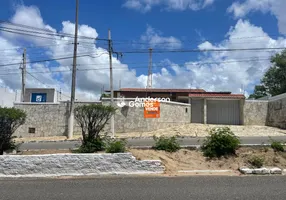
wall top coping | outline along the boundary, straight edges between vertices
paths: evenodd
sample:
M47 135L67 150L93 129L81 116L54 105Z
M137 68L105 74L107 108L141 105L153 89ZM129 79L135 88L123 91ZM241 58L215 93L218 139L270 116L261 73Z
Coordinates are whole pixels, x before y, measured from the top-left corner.
M282 99L286 98L286 93L272 97L269 98L269 101L273 101Z
M270 101L266 100L244 100L247 102L252 102L257 103L261 102L262 103L268 103Z
M75 103L103 103L100 101L75 101ZM69 99L68 101L58 101L61 103L70 103Z
M14 105L58 105L61 103L55 102L57 103L53 102L40 103L28 102L14 102Z
M21 157L21 158L28 157L40 157L57 156L87 156L91 157L106 156L117 156L115 155L121 156L119 155L133 156L132 153L113 153L115 154L109 153L96 153L92 154L88 153L84 154L66 153L62 153L60 154L42 154L26 155L3 155L0 157L0 161L1 159L5 159L5 157L14 157L12 158Z
M191 105L187 103L183 103L171 101L169 102L160 102L162 103L171 104L178 105L189 106ZM137 98L124 98L124 100L131 101L133 101ZM112 99L108 98L102 98L102 101L109 101ZM123 99L122 98L114 98L115 101L119 101Z

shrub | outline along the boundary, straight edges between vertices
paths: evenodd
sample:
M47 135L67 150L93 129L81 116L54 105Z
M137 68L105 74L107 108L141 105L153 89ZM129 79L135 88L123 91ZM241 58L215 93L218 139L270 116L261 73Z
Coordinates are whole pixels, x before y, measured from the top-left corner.
M3 155L4 151L11 150L15 149L17 147L14 142L13 139L16 138L12 136L15 131L23 124L25 123L26 115L24 111L14 108L0 108L0 155Z
M80 153L94 153L99 151L103 151L105 148L105 143L103 139L99 137L97 138L95 138L91 140L87 140L84 144L82 144L78 150L75 152Z
M211 158L216 157L220 157L230 155L235 155L236 148L237 149L238 149L240 142L239 140L228 127L225 127L221 128L215 128L211 129L209 133L210 135L205 139L201 148L204 154L204 156Z
M124 140L111 140L113 141L109 141L106 148L106 152L109 153L124 153L126 150L126 141Z
M253 167L257 168L261 168L263 166L264 162L264 158L256 156L254 156L248 160L248 163L252 165Z
M272 149L277 152L284 152L284 148L281 142L277 141L272 141L271 146Z
M90 105L85 105L75 108L75 118L77 121L82 130L82 138L83 138L81 147L80 147L79 151L85 153L91 153L105 149L104 148L104 141L105 140L100 137L100 133L104 128L108 121L115 112L116 109L111 106L106 106L98 104L94 104Z
M159 137L154 136L153 139L155 140L155 144L153 148L157 150L163 150L169 152L175 152L179 150L180 148L180 146L178 142L177 143L177 138L173 136L174 137L168 137L170 138L162 136L158 138Z

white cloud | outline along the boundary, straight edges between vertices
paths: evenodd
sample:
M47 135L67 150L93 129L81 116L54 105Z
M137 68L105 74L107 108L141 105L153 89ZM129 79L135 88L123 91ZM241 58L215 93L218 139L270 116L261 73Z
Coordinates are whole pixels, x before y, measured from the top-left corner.
M175 63L167 59L155 66L162 69L158 72L153 74L153 88L201 88L211 91L231 91L235 93L240 92L242 83L248 91L252 89L254 84L259 80L270 65L268 58L276 52L262 51L235 51L231 52L210 52L198 55L198 61L192 61L180 63ZM109 60L107 50L99 47L92 43L88 45L82 41L93 42L93 40L79 39L78 55L89 53L92 57L78 57L76 99L95 99L99 94L103 85L105 90L109 88ZM285 38L273 39L259 27L255 26L244 20L239 20L235 26L230 28L225 40L217 44L207 41L197 46L201 49L245 48L260 47L258 48L279 47L284 47L286 44ZM38 63L27 66L28 70L38 79L50 87L55 87L62 90L65 94L70 94L71 76L70 69L72 65L72 58L58 61L56 66L55 62ZM121 87L145 87L147 82L147 76L143 74L136 74L136 70L130 70L127 65L122 63L113 57L114 75L114 88L118 88L119 82L121 79ZM4 59L0 59L0 65L10 63L21 62L22 56L22 51L17 51L14 38L0 36L0 51L5 49L13 49L8 51L6 50L2 54ZM159 32L148 26L146 33L141 37L142 41L159 49L159 43L176 44L179 46L166 46L163 48L178 48L182 46L181 41L173 37L165 37ZM55 37L52 45L49 45L47 54L52 58L56 58L69 56L72 57L73 53L72 45L67 45L67 43L73 43L73 38L66 37L64 38ZM4 74L8 71L19 73L7 76L0 76L0 83L11 89L20 89L21 81L19 66L0 67L0 74ZM98 33L95 29L86 25L79 25L79 32L80 36L97 37ZM68 21L62 22L62 28L58 32L73 34L74 28L74 24ZM27 87L43 87L42 83L27 75ZM28 9L26 13L28 20L30 12L35 18L41 15L34 16L35 11ZM28 40L33 44L40 44L41 40L34 38L36 40ZM33 73L36 72L42 72L61 71L63 70L67 72L49 73ZM48 27L49 25L40 23L39 27ZM249 37L251 39L238 40L238 38ZM43 22L42 18L34 20ZM241 62L241 60L247 60L250 62ZM15 23L20 23L16 19ZM28 54L28 59L32 56Z
M154 7L159 6L163 8L165 10L174 10L181 11L189 9L194 11L202 9L214 3L214 0L126 0L126 1L123 5L124 7L140 11L144 13L149 11Z
M94 44L94 40L89 39L79 38L78 55L91 55L92 57L85 56L77 58L77 77L76 98L78 99L94 97L99 97L103 85L105 89L109 89L109 59L107 50L98 47ZM52 62L43 63L28 65L27 70L39 80L49 87L61 88L63 92L68 94L70 93L71 77L71 72L68 70L71 69L73 50L72 45L66 45L73 42L73 38L68 37L48 36L53 38L53 40L49 40L51 45L47 47L48 49L46 53L50 58L71 57L70 59L58 60L56 64ZM15 15L12 18L12 23L23 24L39 28L49 29L56 33L56 30L46 24L45 24L37 7L29 7L21 6L17 8ZM122 64L115 58L113 58L114 72L114 88L117 89L120 78L122 87L143 87L147 84L140 81L142 80L137 78L133 70L129 70L127 65ZM33 37L28 38L20 35L8 35L1 33L5 36L0 37L0 48L7 49L15 48L16 47L13 43L18 39L25 40L36 45L45 45L47 41L44 39ZM20 89L21 79L19 66L9 66L9 70L17 71L20 74L16 74L0 77L6 86L13 89ZM99 35L98 34L95 29L86 25L79 25L79 36L83 36L95 38ZM9 52L10 60L0 60L0 64L15 63L16 58L20 63L22 58L22 52L15 51ZM64 21L62 24L62 30L58 31L61 33L74 34L74 24L68 21ZM43 87L45 86L33 78L29 75L27 75L27 87ZM53 71L61 71L63 70L68 72L50 73ZM33 56L28 54L28 58Z
M151 26L147 25L147 29L145 33L141 36L140 41L148 44L148 46L147 48L151 47L152 48L171 49L177 49L182 47L182 42L178 39L172 36L166 37L162 36L162 34L158 31L157 31L153 28ZM146 47L146 45L142 45L145 47Z
M241 93L242 84L247 91L246 94L253 89L254 84L258 82L265 72L271 65L269 60L270 56L279 51L251 51L209 52L205 54L200 54L199 60L196 62L192 61L185 63L172 63L170 60L164 61L165 69L160 73L155 74L153 79L156 87L164 86L166 88L170 87L189 88L202 88L208 91L230 91L236 93ZM235 26L230 28L229 32L226 34L228 38L216 45L215 45L207 41L197 46L200 49L224 49L247 48L266 48L283 47L286 45L286 41L283 37L277 40L271 38L264 32L262 28L252 25L247 21L239 20ZM250 37L249 39L239 39L237 38ZM265 36L261 37L254 38L257 36ZM165 71L166 68L169 71Z
M285 11L286 5L286 1L284 0L245 0L243 3L235 2L228 8L228 12L233 13L236 18L240 18L246 16L248 13L256 11L262 11L260 12L265 13L269 12L275 16L277 16L276 17L278 21L278 25L280 33L285 34L286 34L286 15Z

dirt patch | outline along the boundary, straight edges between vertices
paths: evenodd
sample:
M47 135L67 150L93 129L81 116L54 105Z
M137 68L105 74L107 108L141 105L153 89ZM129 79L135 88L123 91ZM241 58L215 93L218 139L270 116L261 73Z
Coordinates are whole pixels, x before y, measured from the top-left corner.
M239 167L246 166L250 166L247 161L254 155L265 158L265 166L274 167L278 167L284 169L286 168L286 152L282 153L275 153L272 149L268 148L252 149L254 148L240 148L237 152L237 156L226 158L217 159L209 160L204 157L201 151L194 150L190 150L182 149L177 152L173 153L169 153L164 151L146 150L141 150L131 149L130 151L137 159L144 160L161 160L166 168L166 174L177 174L178 171L183 170L238 170Z
M152 137L153 135L158 136L179 136L200 137L204 137L208 135L208 131L212 128L221 127L226 127L223 125L216 125L194 124L186 124L186 125L170 127L170 128L155 130L157 131L147 132L143 132L121 133L117 133L116 135L121 138L125 138L148 137ZM231 125L227 126L228 127L234 132L234 134L240 137L243 136L285 136L286 134L286 130L284 130L277 128L265 126L240 126Z
M15 142L22 143L20 142L24 142L41 141L67 141L71 139L69 139L65 136L52 136L50 137L31 137L19 138L15 138ZM70 140L78 140L82 138L82 136L77 136L79 135L75 136Z
M49 154L55 154L68 153L72 153L71 150L42 150L38 151L24 151L17 154L20 155L34 155Z

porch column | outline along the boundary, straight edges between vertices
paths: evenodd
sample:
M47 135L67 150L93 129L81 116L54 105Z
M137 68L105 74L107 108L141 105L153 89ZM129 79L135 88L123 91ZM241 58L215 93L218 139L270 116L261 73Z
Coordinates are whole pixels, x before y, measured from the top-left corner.
M204 98L204 102L203 113L204 124L207 124L207 100L208 99Z
M192 114L191 116L192 110L191 99L192 98L188 97L189 109L189 115L190 123L192 123Z
M240 101L240 125L245 125L244 122L244 105L245 101L246 100L242 99Z

